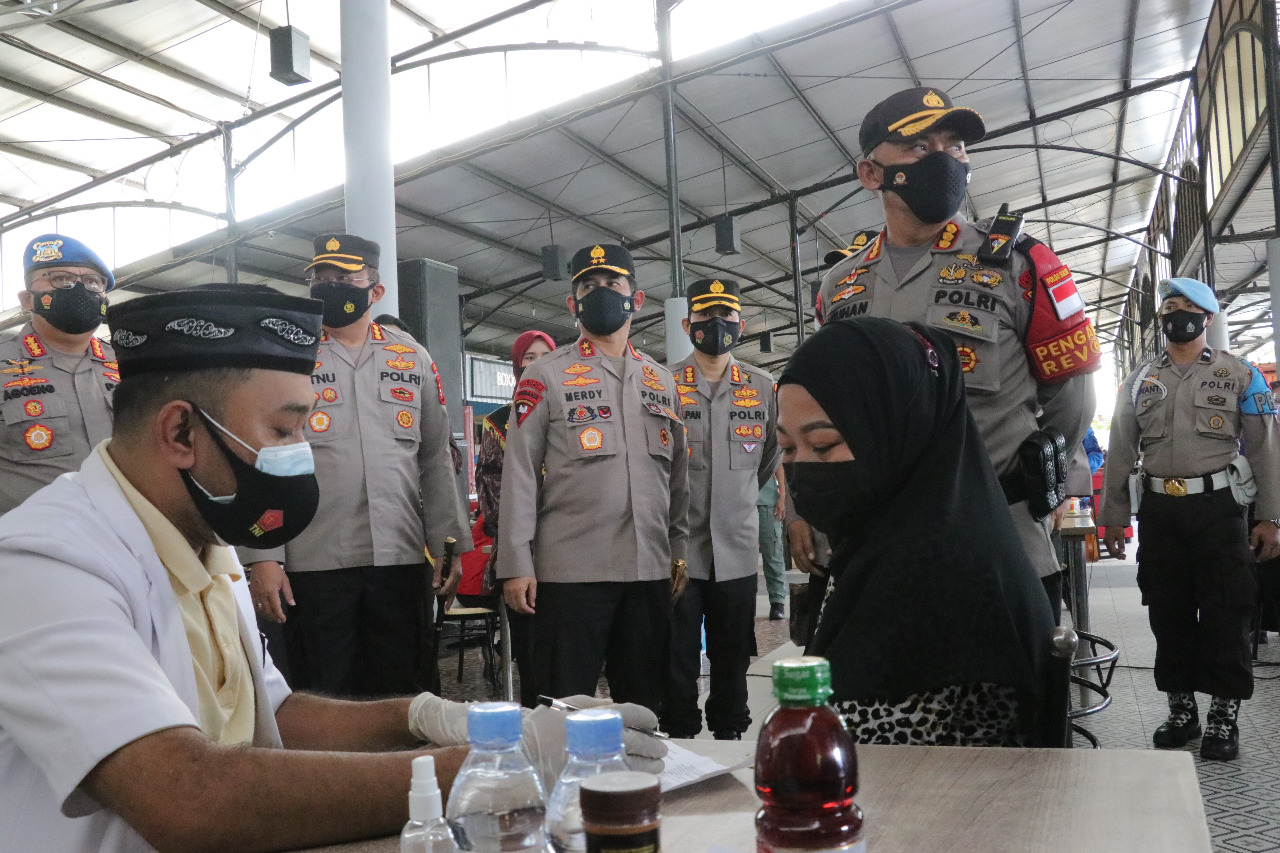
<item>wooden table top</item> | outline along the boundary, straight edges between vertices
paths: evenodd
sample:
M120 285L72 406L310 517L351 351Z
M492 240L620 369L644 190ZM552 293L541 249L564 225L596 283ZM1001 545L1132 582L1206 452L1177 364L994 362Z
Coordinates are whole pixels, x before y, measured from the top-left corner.
M1053 750L892 746L859 746L860 791L856 799L866 815L865 832L869 850L875 853L921 853L925 851L973 851L977 853L1145 853L1211 853L1210 839L1194 767L1189 753L1139 750ZM735 853L751 853L755 848L753 816L760 805L752 787L752 771L747 769L664 795L662 845L674 853L702 853L712 847ZM735 755L754 751L754 744L696 740L684 745L729 764ZM399 840L388 838L324 848L324 853L396 853Z

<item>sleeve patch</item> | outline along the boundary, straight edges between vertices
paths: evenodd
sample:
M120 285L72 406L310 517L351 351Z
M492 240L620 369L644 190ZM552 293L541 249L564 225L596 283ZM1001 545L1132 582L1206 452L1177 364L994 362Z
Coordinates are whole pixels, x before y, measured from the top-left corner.
M1083 322L1064 332L1041 342L1027 344L1027 351L1033 372L1038 382L1045 384L1057 383L1081 374L1091 372L1099 366L1101 347L1090 321L1086 318Z
M1265 378L1258 368L1250 363L1245 362L1249 367L1251 374L1251 381L1239 399L1239 409L1242 414L1251 415L1275 415L1277 410L1273 394Z
M539 405L543 398L546 388L544 384L532 378L524 378L517 386L513 400L517 426L522 425L527 416Z

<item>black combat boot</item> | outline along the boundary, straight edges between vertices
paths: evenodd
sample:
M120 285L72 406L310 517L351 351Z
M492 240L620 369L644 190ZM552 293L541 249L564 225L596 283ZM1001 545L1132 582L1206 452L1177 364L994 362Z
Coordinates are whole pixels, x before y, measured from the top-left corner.
M1240 699L1226 699L1214 696L1211 700L1211 705L1206 717L1206 725L1200 753L1202 758L1207 760L1228 761L1237 758L1239 750L1238 714L1241 704Z
M1168 718L1154 732L1153 743L1157 748L1172 749L1182 747L1190 740L1201 736L1202 732L1198 717L1198 707L1193 693L1172 693L1167 693L1170 712Z

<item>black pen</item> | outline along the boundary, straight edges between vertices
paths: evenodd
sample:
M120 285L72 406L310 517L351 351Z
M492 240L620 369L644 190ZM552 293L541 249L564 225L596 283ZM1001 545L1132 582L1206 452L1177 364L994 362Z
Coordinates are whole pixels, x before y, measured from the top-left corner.
M540 695L537 700L539 704L548 707L568 713L580 711L585 709L571 705L560 700L546 695ZM660 739L669 739L668 735L662 732L632 725L625 725L626 729Z

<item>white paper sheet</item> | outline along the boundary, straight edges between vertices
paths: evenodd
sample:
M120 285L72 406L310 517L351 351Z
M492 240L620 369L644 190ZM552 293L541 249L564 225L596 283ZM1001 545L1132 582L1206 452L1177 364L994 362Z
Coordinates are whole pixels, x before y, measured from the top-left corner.
M664 769L660 776L662 792L668 792L683 787L748 766L751 762L751 755L746 755L737 764L727 765L717 760L700 755L680 745L675 741L668 741L668 754L664 757Z

